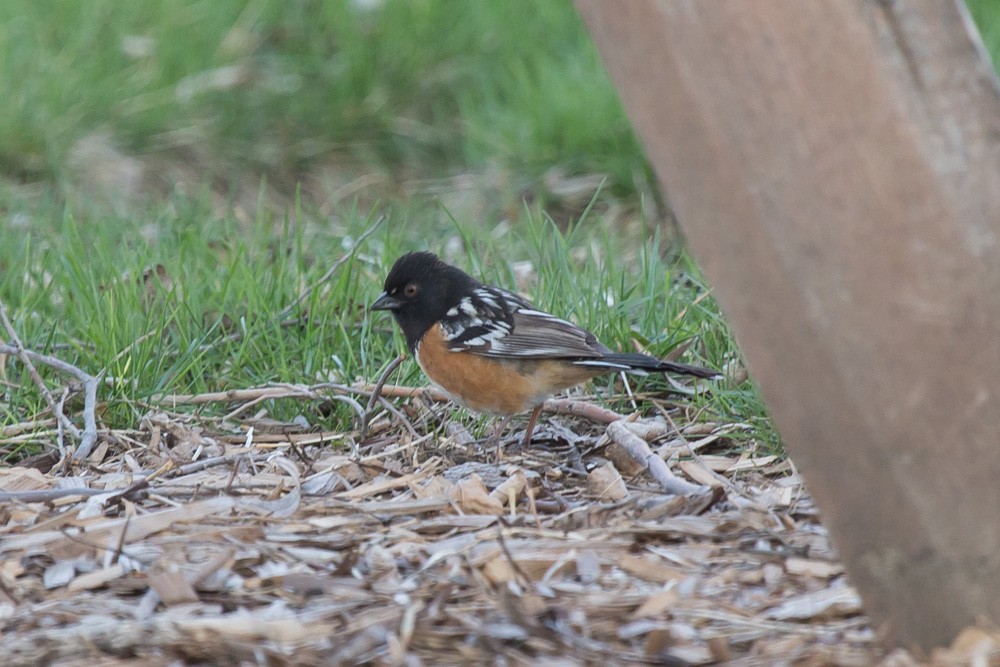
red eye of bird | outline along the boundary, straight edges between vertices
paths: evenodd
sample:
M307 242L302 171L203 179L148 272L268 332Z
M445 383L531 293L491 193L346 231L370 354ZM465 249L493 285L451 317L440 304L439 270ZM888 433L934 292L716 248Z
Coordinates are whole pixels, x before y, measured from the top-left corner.
M408 297L412 297L416 295L418 290L416 285L411 283L407 285L404 289L404 294Z

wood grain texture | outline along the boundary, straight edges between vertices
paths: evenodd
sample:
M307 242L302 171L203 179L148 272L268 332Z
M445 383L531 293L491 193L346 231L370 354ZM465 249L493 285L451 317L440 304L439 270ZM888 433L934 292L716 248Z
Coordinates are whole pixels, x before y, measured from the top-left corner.
M959 629L983 616L1000 623L1000 179L1000 105L996 80L961 5L953 0L802 2L795 0L576 0L690 244L733 326L789 451L806 478L870 615L888 643L929 647L948 643Z

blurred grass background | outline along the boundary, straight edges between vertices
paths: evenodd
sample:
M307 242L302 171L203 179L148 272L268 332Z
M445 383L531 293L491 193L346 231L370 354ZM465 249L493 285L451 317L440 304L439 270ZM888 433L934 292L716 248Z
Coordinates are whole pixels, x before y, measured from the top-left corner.
M524 195L545 201L548 191L575 187L569 176L588 176L583 185L593 193L595 176L607 177L606 192L617 195L653 192L649 169L583 27L569 1L451 2L439 0L386 1L167 0L155 3L125 3L114 0L14 0L0 4L0 73L9 92L0 99L0 169L10 179L90 186L100 177L86 172L117 154L141 157L142 163L119 164L119 178L105 177L126 194L163 193L210 183L218 190L256 189L261 176L285 195L301 184L314 200L343 196L420 193L429 179L468 176L511 194L493 204L517 205Z
M159 392L195 392L275 382L351 381L375 376L402 346L389 321L365 318L363 307L377 292L386 267L403 250L429 247L484 278L524 291L542 305L592 328L610 345L628 349L636 341L659 355L690 339L689 360L721 366L739 359L736 345L698 272L672 234L651 171L570 0L352 0L168 0L130 3L108 0L5 0L0 9L0 234L0 293L27 345L107 375L102 420L115 427L130 427L150 408L146 399ZM722 383L714 395L691 402L697 418L746 423L746 437L772 450L779 444L751 382ZM0 365L0 427L44 413L44 404L18 363ZM1000 52L1000 2L972 0L968 4L994 57ZM276 315L339 256L356 251L345 268L286 319ZM308 420L346 427L351 413L275 403L270 414L286 420L306 409ZM7 455L48 441L30 436L0 441ZM352 242L382 213L388 221L359 249ZM397 381L422 382L411 363Z

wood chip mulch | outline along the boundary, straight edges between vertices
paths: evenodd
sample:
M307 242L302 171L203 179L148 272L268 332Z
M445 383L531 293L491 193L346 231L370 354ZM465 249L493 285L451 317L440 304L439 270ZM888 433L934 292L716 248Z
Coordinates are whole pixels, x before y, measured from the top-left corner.
M532 448L519 450L511 433L498 460L496 443L475 441L450 409L417 398L378 410L365 433L317 432L304 423L278 424L261 413L235 423L152 409L134 431L105 431L83 464L37 460L0 470L0 665L123 665L127 664L322 665L371 663L401 665L498 664L874 664L917 664L905 653L883 656L800 478L787 459L759 454L732 439L743 425L686 422L683 410L661 408L662 416L617 422L642 438L673 473L706 492L670 495L598 425L580 417L556 415L543 419ZM5 438L25 437L14 429Z

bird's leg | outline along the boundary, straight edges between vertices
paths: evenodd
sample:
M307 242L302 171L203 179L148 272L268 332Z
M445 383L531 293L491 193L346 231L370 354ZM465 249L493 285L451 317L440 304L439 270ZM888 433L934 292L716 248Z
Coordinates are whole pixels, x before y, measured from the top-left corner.
M506 415L494 424L493 432L491 439L495 441L497 460L498 463L502 460L502 435L514 415Z
M523 441L523 446L526 450L530 444L534 428L542 410L542 404L540 404L534 408L530 415L525 429L525 433Z

